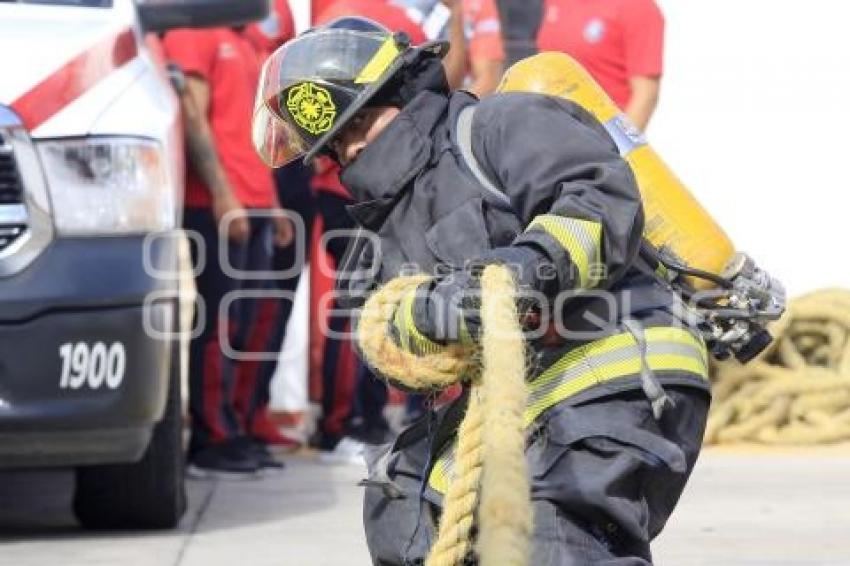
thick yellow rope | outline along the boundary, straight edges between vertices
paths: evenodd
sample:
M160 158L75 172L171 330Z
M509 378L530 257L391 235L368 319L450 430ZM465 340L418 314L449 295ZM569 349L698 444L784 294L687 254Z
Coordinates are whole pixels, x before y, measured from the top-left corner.
M525 443L523 427L527 396L525 361L523 337L518 321L514 295L514 284L509 272L503 268L487 268L482 275L483 367L483 385L485 390L484 465L480 514L481 531L477 549L483 565L521 566L528 563L530 550L529 543L532 526L532 516L529 501L530 489L524 453Z
M387 334L387 329L395 311L404 296L428 279L427 275L395 278L370 296L363 309L357 331L357 337L360 348L367 361L380 370L383 376L407 388L415 390L432 390L445 388L453 384L473 368L473 349L457 345L449 345L436 354L417 356L397 346Z
M515 304L516 288L509 271L504 267L488 266L482 276L482 327L481 354L474 348L450 345L436 354L416 356L399 348L387 334L389 322L405 294L428 278L422 276L397 278L373 294L367 302L358 327L358 342L366 360L389 379L411 389L420 390L440 389L471 376L482 375L473 381L466 413L458 431L455 474L445 496L437 538L426 561L426 566L458 566L464 563L473 547L472 532L475 521L479 521L479 539L475 549L483 566L526 566L529 561L529 544L532 522L529 488L524 452L523 415L527 396L524 347Z
M816 292L792 301L784 317L770 328L776 341L755 360L743 366L735 362L725 362L716 366L714 372L713 405L706 432L706 441L710 443L755 442L770 444L812 444L850 440L850 290L833 289Z
M467 412L459 428L455 475L446 492L437 537L426 561L426 566L449 566L462 564L472 548L471 533L480 499L481 479L484 461L483 431L485 427L484 418L484 395L481 386L474 386L470 394Z

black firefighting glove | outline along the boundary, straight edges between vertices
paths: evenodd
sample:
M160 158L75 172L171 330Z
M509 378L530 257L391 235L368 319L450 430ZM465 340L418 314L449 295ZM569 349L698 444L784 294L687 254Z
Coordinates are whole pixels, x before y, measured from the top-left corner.
M464 269L422 284L417 289L415 295L406 308L404 301L400 308L407 309L405 315L397 318L397 328L408 336L419 334L429 342L442 345L453 342L467 344L479 341L481 329L481 318L480 314L481 296L480 276L487 265L500 264L510 268L520 291L519 309L523 315L534 308L533 294L527 292L545 293L555 275L547 258L532 246L515 245L496 248L487 252L481 257L467 265ZM410 339L408 343L415 344L417 340ZM407 324L407 330L400 327Z
M467 268L422 284L417 288L415 298L412 304L412 321L419 333L432 342L443 345L455 342L468 345L477 340L481 324L479 311L481 302L480 297L481 292L479 275Z

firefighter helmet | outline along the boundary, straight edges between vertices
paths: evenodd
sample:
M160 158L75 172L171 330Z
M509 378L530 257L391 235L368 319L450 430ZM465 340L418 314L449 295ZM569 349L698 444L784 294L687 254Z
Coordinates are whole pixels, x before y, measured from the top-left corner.
M405 64L408 54L422 48L411 48L406 34L392 32L366 18L346 17L307 32L277 49L264 64L256 97L252 125L253 144L261 157L270 167L279 167L301 156L308 160L327 150L328 144L354 115L370 101Z

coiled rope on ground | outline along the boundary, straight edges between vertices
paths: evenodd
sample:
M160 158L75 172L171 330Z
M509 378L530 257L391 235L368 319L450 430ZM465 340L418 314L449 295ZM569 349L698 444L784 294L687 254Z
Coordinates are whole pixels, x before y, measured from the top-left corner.
M745 366L732 361L716 364L713 374L713 402L706 432L706 442L712 443L753 442L780 445L800 445L836 442L850 440L850 290L829 289L815 292L792 301L785 315L770 328L775 340L759 357Z
M388 379L414 390L442 389L462 380L471 380L468 409L458 431L455 475L446 493L437 538L426 561L426 566L452 566L464 564L473 546L473 524L478 523L478 539L474 549L482 566L525 566L529 563L532 516L524 450L523 414L527 396L524 344L515 302L516 288L509 270L500 266L487 266L481 277L482 299L481 309L482 329L480 349L450 344L434 354L416 356L398 347L387 332L389 322L405 294L427 280L426 276L398 277L371 295L365 306L358 327L358 342L366 360Z

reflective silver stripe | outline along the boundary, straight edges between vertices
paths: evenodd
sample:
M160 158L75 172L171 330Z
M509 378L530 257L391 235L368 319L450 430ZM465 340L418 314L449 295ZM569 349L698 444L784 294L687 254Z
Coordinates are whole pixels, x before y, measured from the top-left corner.
M510 200L483 171L472 149L472 123L476 106L474 103L460 110L456 124L457 144L464 161L479 183L487 192L491 196L505 205L512 207Z
M620 114L606 122L603 125L616 144L621 155L626 156L635 149L647 144L647 140L641 131L624 115Z
M452 476L454 471L456 457L457 443L453 441L449 448L445 453L444 458L441 460L443 464L443 472L446 476L448 478Z
M439 457L429 477L429 484L431 488L440 493L447 491L448 485L454 478L454 473L457 445L455 438Z

